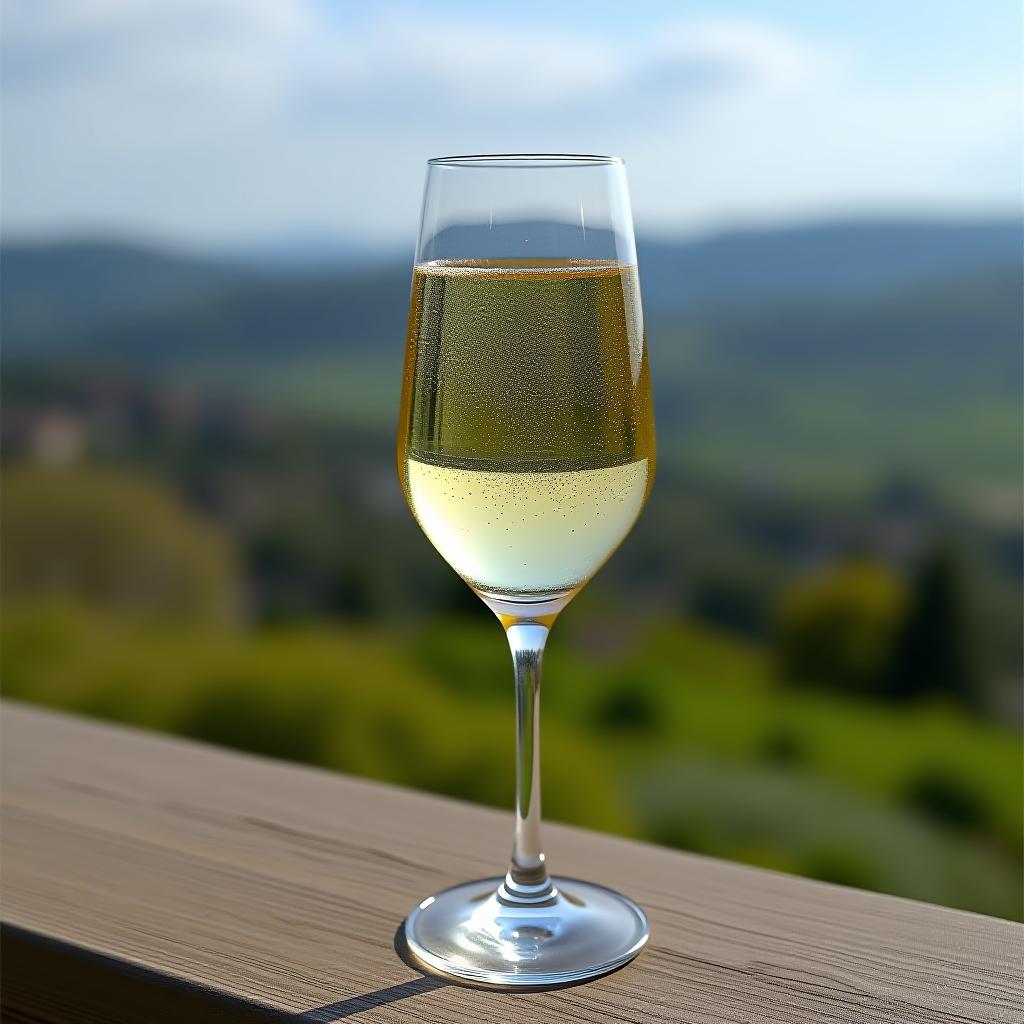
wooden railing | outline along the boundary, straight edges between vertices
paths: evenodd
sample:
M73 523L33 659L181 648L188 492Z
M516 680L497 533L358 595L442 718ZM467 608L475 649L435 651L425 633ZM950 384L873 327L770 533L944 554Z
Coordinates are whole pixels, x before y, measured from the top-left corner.
M508 819L498 812L403 790L8 704L2 712L3 767L2 882L4 1020L9 1022L290 1021L548 1022L901 1022L1021 1022L1024 1016L1021 967L1024 927L1003 921L757 870L558 826L548 826L549 861L568 873L623 888L649 910L653 927L652 943L632 965L593 983L549 992L505 993L460 987L420 972L404 955L398 937L402 917L420 897L454 882L493 873L507 855Z

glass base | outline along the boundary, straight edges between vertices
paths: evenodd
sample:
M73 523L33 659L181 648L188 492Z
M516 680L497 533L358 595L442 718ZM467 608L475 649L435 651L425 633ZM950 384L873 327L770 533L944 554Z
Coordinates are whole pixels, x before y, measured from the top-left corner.
M645 914L635 903L605 887L571 879L552 878L555 891L551 898L539 904L513 904L499 898L498 891L504 879L495 878L460 884L425 900L407 918L404 931L410 952L434 972L486 985L503 986L553 986L598 977L630 961L641 951L649 936L649 925Z

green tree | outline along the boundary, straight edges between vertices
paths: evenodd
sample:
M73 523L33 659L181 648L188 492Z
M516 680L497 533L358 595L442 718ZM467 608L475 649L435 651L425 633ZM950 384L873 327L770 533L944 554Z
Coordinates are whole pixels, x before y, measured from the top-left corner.
M975 704L978 697L965 583L958 559L950 548L939 544L924 558L913 579L908 613L897 636L890 672L889 687L894 695L904 698L933 694L950 696L969 704Z
M0 591L6 604L68 599L131 618L151 618L208 623L224 622L233 617L236 603L234 566L228 541L218 530L194 517L169 490L157 484L124 474L92 469L21 466L5 471L2 477L2 511L0 536L3 552Z
M797 683L828 685L838 689L881 694L888 684L894 641L905 616L907 601L905 588L898 576L884 565L859 560L834 567L799 581L782 597L776 617L774 640L776 660L782 676Z

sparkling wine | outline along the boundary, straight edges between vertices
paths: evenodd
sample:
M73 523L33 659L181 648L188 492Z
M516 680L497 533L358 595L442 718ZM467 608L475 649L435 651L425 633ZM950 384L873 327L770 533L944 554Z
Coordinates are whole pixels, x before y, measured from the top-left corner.
M479 592L513 600L573 592L589 579L628 533L646 500L654 475L654 446L647 357L635 267L604 261L509 260L421 264L414 273L398 452L401 480L409 503L424 532L453 568Z

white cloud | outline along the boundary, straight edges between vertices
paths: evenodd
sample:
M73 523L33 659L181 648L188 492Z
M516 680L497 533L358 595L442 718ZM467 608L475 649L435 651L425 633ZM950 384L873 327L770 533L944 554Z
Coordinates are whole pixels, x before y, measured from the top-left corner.
M648 36L625 43L606 34L507 25L495 12L470 21L395 8L356 23L311 0L152 0L144 5L105 0L51 3L9 0L3 15L3 220L10 231L115 229L221 242L297 230L406 237L414 230L424 158L441 152L541 150L616 151L628 157L638 221L664 229L867 205L931 202L979 207L1010 203L1016 184L1011 158L1017 98L1015 82L980 82L970 89L880 91L871 87L871 70L777 26L737 20L653 25Z
M670 25L659 34L659 40L653 47L655 55L662 61L680 67L701 65L727 72L735 79L754 86L799 86L829 75L839 63L836 56L774 27L743 20L717 20Z

